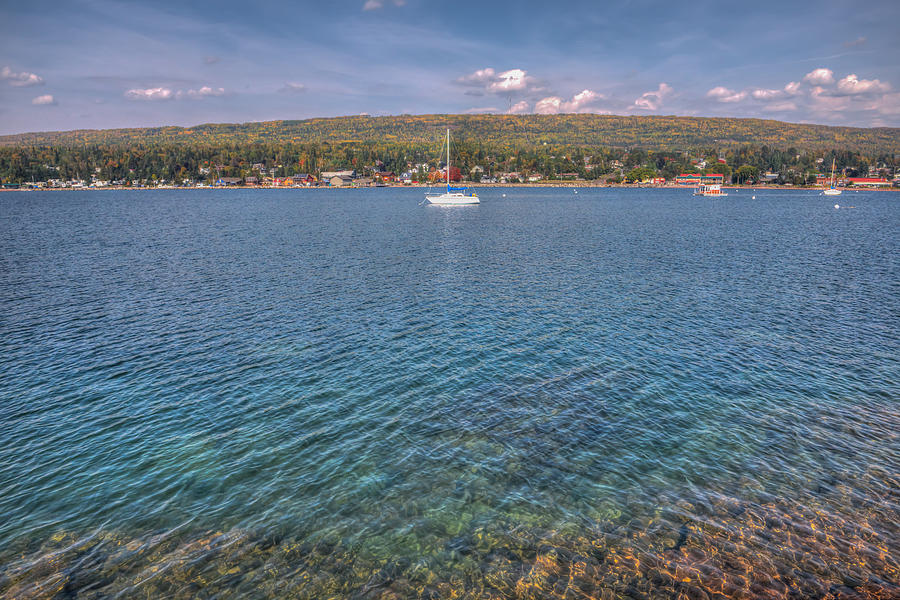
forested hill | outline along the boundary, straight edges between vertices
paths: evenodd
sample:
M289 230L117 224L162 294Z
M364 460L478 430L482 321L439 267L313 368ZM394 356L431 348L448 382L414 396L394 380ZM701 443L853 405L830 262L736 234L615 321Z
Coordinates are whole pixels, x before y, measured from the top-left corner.
M0 146L74 146L91 145L124 146L163 144L210 145L257 143L320 143L375 142L403 144L440 144L444 128L451 127L456 141L498 146L529 148L544 144L577 146L634 147L675 150L702 147L727 148L755 144L782 148L813 149L837 148L867 154L900 152L900 128L858 128L789 123L756 119L679 117L671 116L623 116L568 114L564 115L472 115L360 116L235 124L206 124L188 128L165 127L30 133L0 136Z

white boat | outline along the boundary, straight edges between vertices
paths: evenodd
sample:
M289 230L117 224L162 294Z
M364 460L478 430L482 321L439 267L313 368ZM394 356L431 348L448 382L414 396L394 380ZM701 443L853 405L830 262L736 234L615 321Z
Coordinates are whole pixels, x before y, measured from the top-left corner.
M722 197L727 196L727 193L722 192L720 184L700 184L694 192L693 196Z
M480 202L475 192L468 192L468 187L453 188L450 184L450 168L451 164L450 153L450 131L448 127L447 132L447 191L439 194L432 194L426 193L425 199L428 203L439 205L464 205L479 204Z
M830 182L830 187L823 191L824 195L831 196L841 195L841 190L835 188L834 172L835 170L835 159L833 158L832 170Z

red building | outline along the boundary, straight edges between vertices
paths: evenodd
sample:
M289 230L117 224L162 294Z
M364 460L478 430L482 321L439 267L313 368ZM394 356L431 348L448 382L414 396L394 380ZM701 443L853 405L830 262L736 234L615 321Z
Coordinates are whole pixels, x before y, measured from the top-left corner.
M887 179L881 178L848 178L847 183L850 185L862 187L890 187L891 183Z
M722 184L724 180L724 174L680 174L675 179L675 183L681 185L718 184Z

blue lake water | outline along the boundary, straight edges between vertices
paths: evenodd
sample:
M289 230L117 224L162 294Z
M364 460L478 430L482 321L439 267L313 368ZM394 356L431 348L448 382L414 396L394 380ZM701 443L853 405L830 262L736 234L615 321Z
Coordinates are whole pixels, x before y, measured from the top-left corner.
M900 597L900 194L861 191L830 199L809 191L737 191L722 199L695 199L688 190L483 189L481 206L421 207L422 189L319 190L26 192L0 194L0 592L13 597L583 598Z

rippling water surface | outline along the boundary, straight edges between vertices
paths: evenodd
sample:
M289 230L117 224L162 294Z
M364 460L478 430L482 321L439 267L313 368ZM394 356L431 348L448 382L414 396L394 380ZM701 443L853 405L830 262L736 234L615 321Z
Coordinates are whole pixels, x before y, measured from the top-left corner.
M597 598L900 597L900 361L900 196L889 193L845 193L841 210L814 192L739 192L718 200L692 198L687 190L484 190L480 207L420 207L421 190L336 190L5 193L0 203L0 597Z

